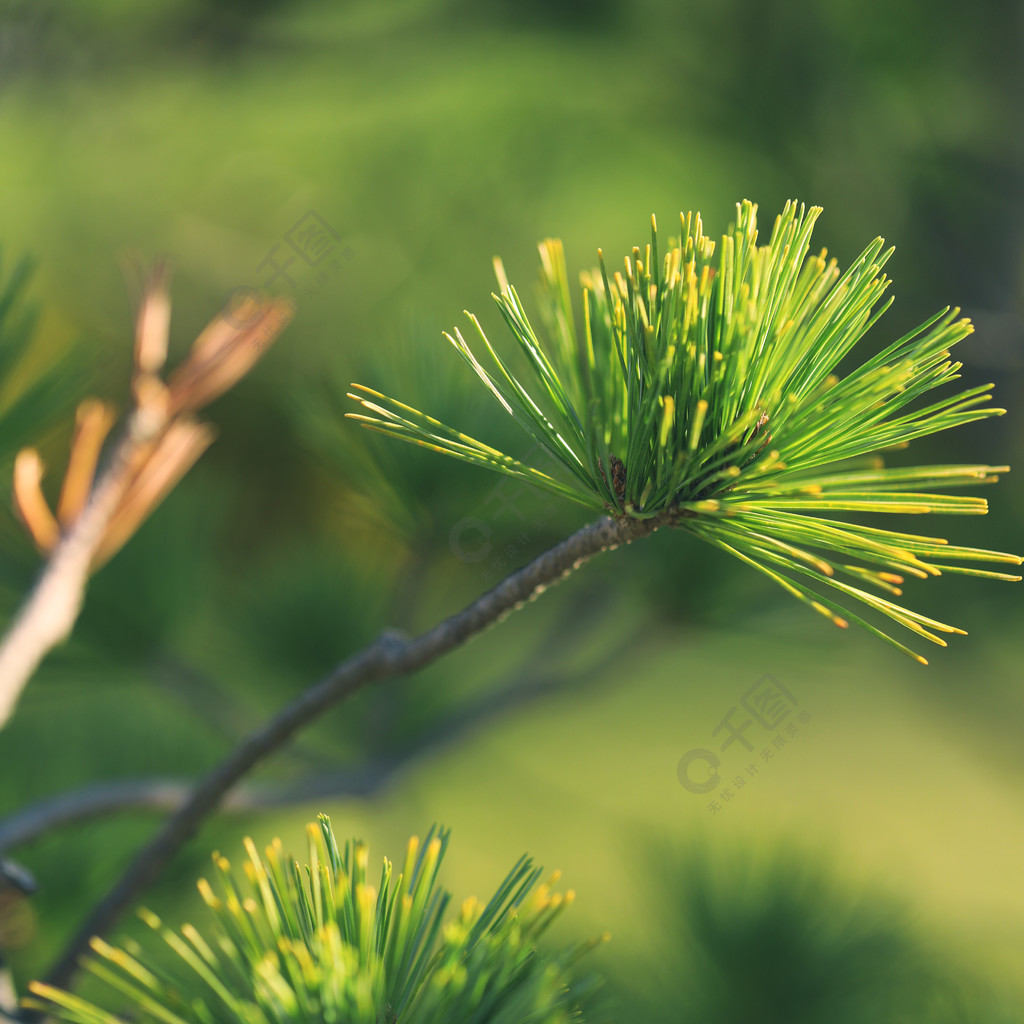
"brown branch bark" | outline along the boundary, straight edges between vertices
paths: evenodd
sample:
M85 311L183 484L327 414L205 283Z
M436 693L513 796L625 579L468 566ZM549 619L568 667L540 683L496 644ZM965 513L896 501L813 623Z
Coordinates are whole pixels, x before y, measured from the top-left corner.
M413 639L386 632L376 642L342 662L328 676L310 688L239 745L193 789L189 800L167 819L152 840L141 849L123 875L93 910L65 949L45 981L65 989L76 972L79 957L86 951L92 936L104 933L193 835L233 786L257 763L281 746L298 730L332 706L369 684L422 669L536 597L596 554L649 535L670 520L664 517L644 520L603 518L581 529L504 580L461 611Z

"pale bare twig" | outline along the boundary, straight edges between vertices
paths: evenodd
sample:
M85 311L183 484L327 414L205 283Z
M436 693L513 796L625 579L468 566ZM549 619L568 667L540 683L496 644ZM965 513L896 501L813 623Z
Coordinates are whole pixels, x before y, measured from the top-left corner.
M340 663L331 673L280 711L260 729L245 739L216 767L195 786L187 802L171 815L153 838L138 853L126 871L94 909L67 946L46 979L49 984L65 988L77 970L78 959L87 949L92 936L105 932L198 829L206 817L219 806L227 793L251 768L286 742L296 731L345 698L368 684L418 671L536 597L598 553L649 535L671 520L665 515L647 520L603 518L584 527L519 570L462 610L417 637L410 638L391 632L383 634L374 643Z
M136 454L152 441L152 420L140 415L138 410L130 416L125 430L101 479L97 484L81 515L61 538L0 644L0 729L7 722L25 685L46 653L67 638L78 616L94 556L132 478Z
M89 574L112 557L212 441L212 431L191 416L229 388L250 369L270 340L282 330L293 312L290 303L282 300L251 302L240 320L217 317L195 341L190 355L165 384L158 375L166 359L170 310L165 268L159 265L150 278L137 318L132 391L134 403L123 432L104 471L93 487L93 479L100 446L114 418L102 404L90 399L79 407L78 423L56 518L52 515L40 488L43 467L34 449L21 451L15 472L14 503L28 531L48 559L36 583L0 643L0 729L7 722L24 687L46 653L69 636L80 611Z

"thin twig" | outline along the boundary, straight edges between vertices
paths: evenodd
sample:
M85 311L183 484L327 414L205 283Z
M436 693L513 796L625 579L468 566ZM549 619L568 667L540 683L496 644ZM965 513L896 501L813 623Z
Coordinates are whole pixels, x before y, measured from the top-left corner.
M143 778L138 779L107 781L86 786L45 799L9 815L0 822L0 853L11 851L55 829L123 811L151 811L172 812L183 804L192 788L190 782L184 779L164 778ZM240 790L235 796L241 796L246 791Z
M14 498L23 521L40 548L48 554L48 562L0 643L0 729L5 724L28 680L46 653L69 636L82 606L88 576L114 555L211 442L213 431L193 418L194 413L234 385L291 318L292 306L285 300L251 301L241 321L218 316L196 340L189 356L164 383L158 375L166 359L170 308L166 287L166 269L161 263L150 277L137 319L132 391L133 405L122 434L98 482L92 486L100 446L113 419L99 402L82 403L56 518L52 515L40 488L42 466L34 449L23 450L15 467Z
M462 610L416 638L408 638L389 631L368 647L347 659L242 742L195 787L188 802L170 816L151 841L145 845L116 884L96 906L61 955L46 979L48 983L65 989L76 972L79 958L88 948L91 937L104 933L195 833L204 819L219 805L227 792L257 763L281 746L300 728L337 703L370 683L418 671L533 599L598 553L646 536L670 521L666 516L644 520L603 518L581 529L516 572Z
M579 686L586 673L562 671L539 675L533 671L465 703L410 745L387 757L379 757L357 767L322 771L281 786L243 785L227 794L219 807L222 812L242 813L322 799L356 796L365 798L380 791L405 768L428 753L445 749L510 709ZM56 829L116 813L144 811L172 813L180 809L188 799L195 784L192 780L157 777L99 782L50 797L0 819L0 856ZM612 659L633 651L633 637L610 655ZM608 667L608 655L602 661Z
M135 454L153 439L153 418L140 416L137 409L129 418L123 435L81 515L61 538L0 644L0 729L7 722L24 687L44 656L68 637L80 612L91 564L111 519L132 479Z

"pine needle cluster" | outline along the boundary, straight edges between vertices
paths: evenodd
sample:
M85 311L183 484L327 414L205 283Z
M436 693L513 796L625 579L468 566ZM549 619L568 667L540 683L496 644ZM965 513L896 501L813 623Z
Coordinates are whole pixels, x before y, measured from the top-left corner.
M564 1024L583 1020L577 1006L592 982L573 979L572 967L593 942L549 954L536 948L538 939L574 898L552 890L559 874L539 885L542 871L523 856L485 905L471 897L446 921L450 895L436 884L449 839L449 831L432 829L423 842L410 838L400 874L386 858L376 887L369 877L369 852L364 843L348 841L339 851L326 815L308 826L309 862L305 869L285 857L278 839L260 856L251 838L246 840L247 859L241 879L224 856L214 853L220 891L204 879L198 887L213 916L212 926L201 930L187 923L174 931L150 911L141 911L142 919L164 939L171 955L157 956L130 942L118 948L94 938L87 969L130 1006L131 1020L153 1024L523 1024ZM80 997L45 984L33 983L27 1005L74 1024L121 1024L119 1016Z
M491 343L476 317L468 313L478 350L457 330L445 336L501 406L550 457L541 466L522 462L395 399L357 384L351 396L364 408L351 416L373 430L503 473L586 507L619 517L654 518L690 532L751 565L842 628L855 621L919 661L925 659L847 608L858 601L918 635L945 647L941 634L963 632L897 604L905 580L957 573L1016 581L1020 576L978 567L976 563L1020 565L1018 555L949 544L945 539L862 525L843 513L979 515L988 511L984 499L944 493L953 488L992 483L1009 467L974 464L886 467L883 455L906 448L913 440L1005 412L990 406L991 383L932 399L924 396L957 380L962 365L949 352L973 331L970 322L948 307L841 376L837 368L886 312L889 280L882 271L893 250L877 237L844 273L826 251L810 252L811 233L821 210L787 202L766 244L758 244L756 205L743 201L734 223L717 244L705 234L700 215L682 215L680 237L661 249L654 217L650 242L624 258L623 269L610 273L599 250L599 267L581 275L580 317L574 308L562 243L549 239L540 244L542 333L536 330L499 260L494 261L500 290L494 299L517 345L522 372Z

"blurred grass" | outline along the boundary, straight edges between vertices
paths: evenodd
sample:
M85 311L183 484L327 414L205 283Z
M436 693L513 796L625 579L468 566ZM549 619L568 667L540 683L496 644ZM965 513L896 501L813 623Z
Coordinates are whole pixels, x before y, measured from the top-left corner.
M178 355L238 285L260 284L260 261L308 209L316 209L354 254L308 297L299 292L296 322L243 384L210 411L220 436L201 464L95 583L73 643L44 667L0 741L0 814L93 779L202 772L232 741L385 624L421 629L482 591L498 568L457 559L448 535L464 516L489 524L496 557L510 566L538 553L582 520L527 493L502 513L495 480L426 452L394 450L341 421L346 384L355 378L427 409L485 425L494 413L440 336L470 307L492 328L490 257L500 252L521 292L536 273L535 242L562 235L571 269L590 266L600 245L613 262L642 237L651 211L668 227L680 209L701 209L714 231L724 230L737 198L752 197L769 218L790 194L826 207L817 237L846 262L878 233L899 246L891 266L897 303L870 344L879 344L947 303L962 304L980 329L963 347L965 385L997 379L996 400L1011 412L897 458L1024 463L1022 340L1024 137L1016 130L1022 86L1019 18L1002 5L797 3L781 11L743 0L698 7L648 0L628 5L407 0L393 4L235 3L165 0L141 7L116 0L80 7L21 0L0 13L0 96L5 142L0 161L0 240L6 260L30 251L38 265L33 295L45 308L35 346L42 360L73 346L103 395L125 400L131 316L117 264L128 249L175 259L173 346ZM616 933L607 962L656 948L645 843L692 836L757 853L796 839L852 885L876 886L904 898L923 931L994 984L1019 982L1024 922L1020 665L1023 588L948 577L914 589L915 606L970 630L923 671L876 644L830 630L760 579L682 537L662 536L604 559L427 674L332 714L261 772L262 779L296 778L312 758L346 766L413 741L487 688L547 672L572 684L411 767L380 797L208 825L151 900L171 917L213 845L234 852L244 828L298 845L301 823L319 809L388 851L437 818L456 828L449 873L458 890L484 890L521 850L564 870L581 897L566 927ZM719 817L677 783L675 768L765 671L791 687L815 719ZM42 881L37 940L14 954L20 980L39 970L151 823L135 816L68 829L20 852ZM994 506L989 519L928 524L954 541L1021 550L1024 489L1019 471L985 493ZM8 523L0 533L4 612L31 576L27 548ZM64 451L50 429L45 447L55 488Z

